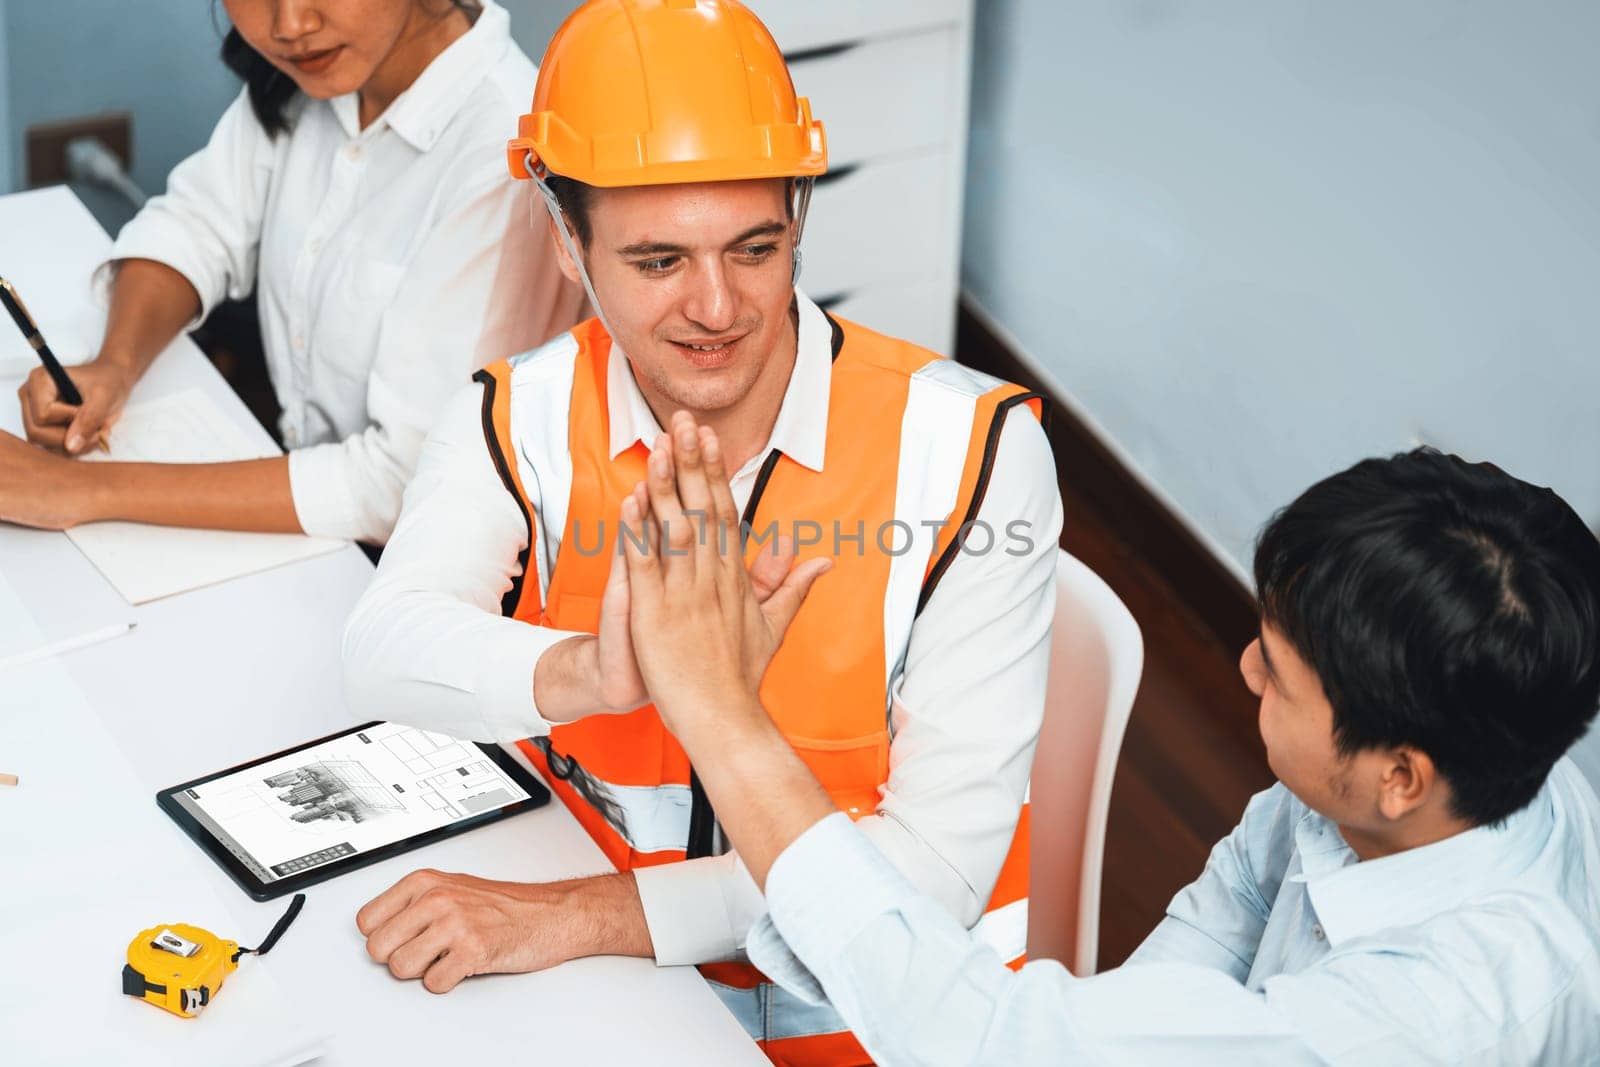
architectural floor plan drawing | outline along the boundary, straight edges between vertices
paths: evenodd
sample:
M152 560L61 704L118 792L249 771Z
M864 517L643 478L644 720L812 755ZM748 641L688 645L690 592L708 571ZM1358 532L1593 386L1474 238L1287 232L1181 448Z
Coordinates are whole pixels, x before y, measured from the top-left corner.
M382 740L383 745L414 774L420 775L456 764L468 758L468 747L448 736L416 728L402 728Z
M437 810L448 811L455 819L493 809L513 802L515 798L509 789L506 779L492 763L486 760L478 760L418 781L418 787L425 803Z

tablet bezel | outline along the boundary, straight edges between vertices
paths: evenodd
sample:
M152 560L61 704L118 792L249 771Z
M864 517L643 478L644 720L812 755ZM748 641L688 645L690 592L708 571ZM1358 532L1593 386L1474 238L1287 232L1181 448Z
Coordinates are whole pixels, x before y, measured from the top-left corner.
M531 772L498 746L466 741L484 753L529 796L493 811L476 814L441 827L268 883L260 880L219 840L175 799L178 793L361 731L385 724L381 719L342 730L157 792L157 803L254 901L266 901L305 889L343 874L549 803L549 789Z

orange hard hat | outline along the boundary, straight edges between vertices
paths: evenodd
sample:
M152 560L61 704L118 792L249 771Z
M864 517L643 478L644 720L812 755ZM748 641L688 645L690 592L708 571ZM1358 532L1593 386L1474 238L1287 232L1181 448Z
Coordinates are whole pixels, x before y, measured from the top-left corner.
M783 55L761 20L735 0L587 0L559 28L544 55L530 112L519 119L519 136L508 143L511 174L522 180L534 177L529 167L602 187L820 175L827 169L823 124L811 118L809 100L796 96Z

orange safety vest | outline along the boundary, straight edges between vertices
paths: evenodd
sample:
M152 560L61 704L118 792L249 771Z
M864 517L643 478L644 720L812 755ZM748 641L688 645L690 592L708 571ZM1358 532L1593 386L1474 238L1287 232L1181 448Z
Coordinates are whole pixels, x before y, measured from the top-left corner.
M753 533L746 554L771 549L770 523L799 540L821 539L800 556L833 553L835 570L814 587L765 675L760 695L767 710L840 809L857 818L874 812L889 775L889 706L913 622L944 572L959 560L958 528L978 514L1006 413L1021 403L1040 416L1041 398L906 343L830 317L834 342L824 472L811 471L774 450L765 459L744 516ZM484 430L497 470L530 522L522 572L502 601L503 614L537 625L595 634L601 597L612 564L620 502L645 475L648 450L639 443L610 459L607 372L611 341L600 322L593 318L534 352L489 366L474 376L483 384ZM553 728L549 737L522 741L520 747L620 871L713 852L713 816L683 750L648 705L625 715L599 715ZM774 1062L782 1064L849 1064L869 1061L836 1012L794 998L746 963L717 963L700 969ZM553 404L569 404L567 457L572 465L567 528L542 598L533 504L524 489L522 434L537 434ZM1026 934L1027 806L979 927L992 927L1003 956L1020 964ZM912 552L909 531L925 520L947 524ZM571 395L560 395L570 370Z

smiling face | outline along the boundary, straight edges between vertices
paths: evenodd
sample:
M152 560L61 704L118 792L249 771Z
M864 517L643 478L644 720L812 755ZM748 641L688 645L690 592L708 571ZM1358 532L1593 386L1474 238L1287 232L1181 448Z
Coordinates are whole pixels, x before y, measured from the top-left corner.
M793 231L786 202L787 182L775 179L592 190L588 206L590 233L584 258L608 326L630 361L642 392L656 411L684 409L698 415L730 411L769 378L788 377L796 341L791 320ZM575 279L577 274L558 241L564 270Z
M425 16L416 0L223 0L231 22L248 44L294 81L307 96L324 100L360 90L396 51L397 44L416 28L415 21ZM432 6L447 10L453 6L445 0L436 0Z

